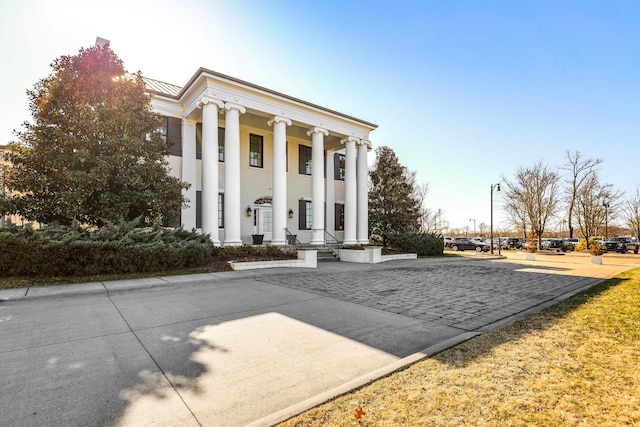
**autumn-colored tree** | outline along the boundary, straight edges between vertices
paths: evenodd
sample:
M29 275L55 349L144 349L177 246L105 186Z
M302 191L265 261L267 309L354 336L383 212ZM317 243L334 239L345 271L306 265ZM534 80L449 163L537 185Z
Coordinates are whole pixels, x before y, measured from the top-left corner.
M62 56L51 63L53 73L36 83L33 89L27 91L32 119L24 123L24 131L16 133L18 141L8 144L4 157L8 162L3 174L5 190L0 209L4 213L12 213L37 222L68 224L75 220L82 223L100 226L106 223L143 217L143 223L169 223L184 202L181 190L188 186L178 179L170 176L166 156L170 147L158 130L161 125L160 115L153 113L141 74L128 74L124 68L122 62L107 45L81 49L76 56Z
M406 232L417 232L420 228L420 220L422 213L422 208L415 177L415 173L408 171L406 167L402 166L394 152L391 148L383 146L376 149L376 162L374 167L370 172L369 207L369 220L370 234L381 235L386 245L387 240L386 236L391 233Z

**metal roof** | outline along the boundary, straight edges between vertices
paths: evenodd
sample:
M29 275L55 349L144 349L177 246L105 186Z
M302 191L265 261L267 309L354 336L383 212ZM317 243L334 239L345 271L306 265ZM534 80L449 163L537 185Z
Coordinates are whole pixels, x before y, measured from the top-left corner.
M164 82L163 82L145 77L143 77L146 87L149 92L153 92L162 95L166 95L177 98L182 89L182 87Z

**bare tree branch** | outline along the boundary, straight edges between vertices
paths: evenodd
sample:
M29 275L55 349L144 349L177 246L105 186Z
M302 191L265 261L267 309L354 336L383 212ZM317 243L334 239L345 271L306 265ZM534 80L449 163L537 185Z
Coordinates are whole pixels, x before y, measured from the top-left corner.
M566 153L567 163L559 169L569 171L569 177L566 182L567 186L565 190L567 197L567 208L568 210L567 217L569 233L569 237L573 238L574 229L573 224L574 211L580 189L593 173L595 173L599 170L598 166L602 163L603 159L584 159L579 150L572 154L568 149Z
M541 247L541 239L548 222L554 215L558 207L558 185L560 176L540 161L529 168L518 168L514 181L504 180L505 190L504 198L508 207L507 211L513 223L530 230L532 239L537 238L537 247Z

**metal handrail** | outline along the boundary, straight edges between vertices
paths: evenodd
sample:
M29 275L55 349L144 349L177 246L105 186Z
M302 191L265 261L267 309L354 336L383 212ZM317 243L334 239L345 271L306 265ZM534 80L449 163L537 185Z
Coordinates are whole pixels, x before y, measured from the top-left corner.
M342 241L338 240L335 236L330 233L325 229L324 231L325 235L325 244L329 247L333 247L337 246L342 245Z
M296 247L301 245L301 243L297 238L297 236L291 233L288 229L289 228L285 228L285 233L286 235L287 245L297 246ZM289 243L293 241L295 243L291 244L293 243ZM291 239L289 238L290 236L291 238Z
M343 242L336 237L330 233L325 229L313 229L310 231L323 231L325 238L325 242L324 246L330 249L334 250L338 247L342 245ZM297 235L292 234L288 228L285 228L285 233L287 237L287 245L291 245L290 241L294 241L293 246L300 246L303 244L298 240Z

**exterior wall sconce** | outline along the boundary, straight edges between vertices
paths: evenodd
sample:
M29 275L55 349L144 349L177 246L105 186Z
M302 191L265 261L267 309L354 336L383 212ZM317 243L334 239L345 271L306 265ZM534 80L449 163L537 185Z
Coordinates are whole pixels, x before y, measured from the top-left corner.
M288 214L289 218L293 218L294 213L292 209L290 208L289 207Z
M252 213L252 209L249 205L246 210L246 213L247 217L251 217Z

